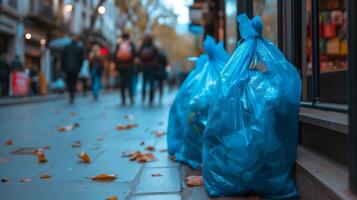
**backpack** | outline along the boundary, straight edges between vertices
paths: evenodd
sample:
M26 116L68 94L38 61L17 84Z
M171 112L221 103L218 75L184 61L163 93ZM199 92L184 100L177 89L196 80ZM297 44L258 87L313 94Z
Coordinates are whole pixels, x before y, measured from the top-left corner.
M131 43L129 41L125 41L120 44L116 54L117 59L120 61L129 61L133 58L132 49Z

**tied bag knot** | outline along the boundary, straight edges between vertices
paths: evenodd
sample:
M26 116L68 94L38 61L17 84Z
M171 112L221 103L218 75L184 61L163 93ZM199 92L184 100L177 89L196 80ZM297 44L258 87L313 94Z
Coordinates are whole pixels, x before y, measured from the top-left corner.
M238 16L237 19L239 23L239 29L241 37L245 39L252 38L261 38L261 36L263 29L263 23L260 17L259 16L255 16L251 21L246 14L242 14Z

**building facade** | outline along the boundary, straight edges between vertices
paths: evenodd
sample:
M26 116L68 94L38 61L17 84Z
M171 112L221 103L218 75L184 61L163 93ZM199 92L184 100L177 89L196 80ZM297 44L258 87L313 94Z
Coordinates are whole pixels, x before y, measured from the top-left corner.
M60 49L52 49L47 45L53 40L73 34L78 35L83 41L90 26L91 17L93 12L97 12L96 8L99 0L30 0L26 1L14 0L1 0L0 11L0 50L4 53L8 53L12 59L16 55L20 56L24 69L36 68L44 74L47 84L50 84L56 77L56 72L60 71ZM116 27L118 18L118 9L116 8L114 0L106 0L103 5L105 9L104 14L98 14L89 41L93 43L97 43L104 47L110 49L114 48L119 31Z

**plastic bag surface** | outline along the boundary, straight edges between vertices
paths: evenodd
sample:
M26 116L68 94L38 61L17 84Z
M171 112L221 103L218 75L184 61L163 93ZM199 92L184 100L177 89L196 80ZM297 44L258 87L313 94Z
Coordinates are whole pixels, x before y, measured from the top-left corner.
M298 116L301 92L301 80L296 68L286 60L284 56L274 44L262 38L261 34L263 27L260 17L255 17L251 20L245 14L238 16L240 33L244 40L237 48L221 72L221 83L214 92L214 99L210 107L207 124L203 139L203 178L208 193L212 196L236 195L257 192L261 197L271 199L286 199L297 198L298 194L293 176L293 168L296 157L298 133Z
M230 57L223 47L223 43L216 44L214 38L207 36L204 45L206 53L198 59L196 68L190 74L186 79L180 89L170 110L168 130L168 150L170 154L175 155L176 161L188 164L193 168L199 169L202 161L202 137L206 124L209 105L212 95L213 88L215 87L217 80L219 80L219 74L223 66Z

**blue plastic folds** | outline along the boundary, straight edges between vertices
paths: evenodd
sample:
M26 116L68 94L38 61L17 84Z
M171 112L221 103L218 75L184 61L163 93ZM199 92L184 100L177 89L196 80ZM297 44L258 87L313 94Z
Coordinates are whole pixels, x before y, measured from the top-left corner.
M202 137L206 124L208 111L213 89L219 79L219 74L221 69L229 58L229 56L223 47L223 42L216 45L215 40L211 37L207 35L204 45L206 55L199 56L195 69L191 72L182 85L170 110L168 129L168 151L171 155L175 155L176 161L188 164L193 168L198 169L202 162Z
M210 107L208 120L203 139L203 175L205 186L210 196L240 195L252 192L257 193L263 198L274 199L290 199L299 197L293 177L293 168L296 156L298 133L298 116L301 92L301 80L296 68L286 60L284 56L274 44L262 38L261 34L263 27L260 17L255 17L251 20L245 14L238 16L240 33L244 40L237 48L221 72L221 83L213 93L214 98Z

